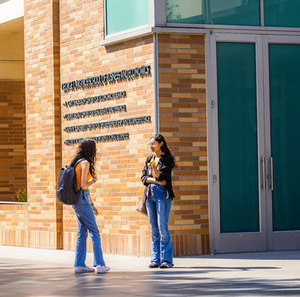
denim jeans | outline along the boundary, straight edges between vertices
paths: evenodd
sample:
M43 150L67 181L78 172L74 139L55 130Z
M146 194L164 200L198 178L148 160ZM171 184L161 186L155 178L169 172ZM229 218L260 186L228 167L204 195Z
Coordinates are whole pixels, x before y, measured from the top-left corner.
M172 199L167 196L167 192L165 186L154 184L150 185L148 200L147 198L146 204L151 230L151 239L152 251L151 262L154 262L159 265L163 263L167 263L168 265L173 266L173 245L170 233L168 228L168 224L171 207L172 203Z
M93 266L100 265L105 265L101 246L101 242L100 233L96 221L94 213L92 206L89 201L90 195L89 190L88 189L84 190L80 190L78 196L78 201L73 206L76 215L78 220L78 234L76 248L75 258L75 262L74 266L77 267L81 266L85 266L86 254L86 243L88 232L89 231L92 240L94 255L94 259Z

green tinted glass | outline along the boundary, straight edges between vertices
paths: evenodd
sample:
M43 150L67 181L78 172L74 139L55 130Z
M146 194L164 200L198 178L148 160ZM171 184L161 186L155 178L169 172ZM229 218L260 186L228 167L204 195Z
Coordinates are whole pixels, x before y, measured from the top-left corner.
M264 8L265 26L269 26L290 27L300 27L300 0L264 0Z
M149 23L149 17L148 0L106 0L106 33L107 35L119 32L141 26Z
M221 233L236 232L250 232L259 231L259 209L258 186L258 177L257 134L256 99L256 77L255 54L255 44L245 43L217 43L217 68L218 90L219 148L220 180L220 213Z
M300 71L300 45L293 45L271 44L269 48L270 78L270 96L271 118L271 136L272 154L274 162L273 169L274 182L273 199L273 231L292 230L300 230L300 214L299 183L300 153L299 155L300 139L300 119L299 115L300 105L299 87Z
M228 0L224 1L216 0L166 0L167 10L167 22L171 23L174 22L179 23L202 24L236 25L260 26L260 0L244 0L240 1L236 0Z

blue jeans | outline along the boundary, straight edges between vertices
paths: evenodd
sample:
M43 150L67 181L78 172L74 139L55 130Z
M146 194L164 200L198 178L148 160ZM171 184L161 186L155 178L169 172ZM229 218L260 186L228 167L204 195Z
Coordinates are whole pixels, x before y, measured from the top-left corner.
M151 228L151 239L152 251L151 262L154 262L159 265L163 263L167 263L168 265L173 266L173 246L171 236L168 228L168 224L171 207L172 203L172 199L167 196L167 192L165 186L154 184L150 185L148 200L147 198L146 204L148 215L149 220Z
M77 267L81 266L85 266L86 254L86 243L88 232L89 231L92 240L94 255L94 261L93 266L100 265L105 265L101 245L101 240L99 231L92 206L89 201L90 195L89 190L88 189L84 190L80 190L78 196L78 201L73 206L76 215L78 220L78 234L76 248L75 258L75 262L74 266Z

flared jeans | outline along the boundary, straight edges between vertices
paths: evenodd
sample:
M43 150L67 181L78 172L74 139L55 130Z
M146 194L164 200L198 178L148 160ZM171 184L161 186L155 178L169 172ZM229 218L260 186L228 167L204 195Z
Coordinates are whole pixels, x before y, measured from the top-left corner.
M96 223L95 215L90 201L90 193L88 189L84 190L80 190L78 194L78 201L73 206L76 215L78 220L78 232L75 257L75 262L74 266L79 267L86 266L85 262L86 258L87 249L86 244L88 234L88 230L89 231L92 241L94 256L93 266L101 265L105 265L101 245L101 240L100 233L98 227Z
M170 212L172 204L172 199L168 197L167 192L165 186L155 184L151 184L149 189L149 193L148 198L146 202L147 211L151 229L151 240L152 250L151 263L154 262L159 265L163 263L167 263L168 265L173 266L173 245L171 237L168 226Z

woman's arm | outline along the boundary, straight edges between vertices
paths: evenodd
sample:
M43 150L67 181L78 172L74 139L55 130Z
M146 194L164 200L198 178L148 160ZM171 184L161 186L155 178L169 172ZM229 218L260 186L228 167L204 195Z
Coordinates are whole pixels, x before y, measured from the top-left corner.
M148 183L149 185L149 182L147 182L148 177L149 179L148 172L148 165L147 167L148 159L147 161L148 157L145 162L144 167L142 171L142 173L141 180L144 185L147 186Z
M158 180L160 173L157 168L157 166L154 162L150 161L147 165L148 167L152 168L154 173L154 177L148 177L146 180L147 183L163 185L166 185L166 180Z
M156 180L161 181L165 180L169 180L171 175L171 173L173 166L174 161L172 156L167 156L162 159L161 160L161 165L159 169L159 170L156 171L160 174L155 174L155 176Z
M97 179L97 178L95 175L91 181L87 181L87 179L89 171L89 167L90 165L88 161L87 160L83 160L85 161L82 161L80 165L81 165L81 188L84 189L88 189L91 185L95 183Z
M158 179L160 175L160 173L157 168L155 163L153 164L149 163L149 167L151 167L153 169L154 175L155 178Z
M165 180L161 181L157 181L155 178L149 177L146 179L146 182L149 184L153 184L166 185L166 181Z
M81 188L83 189L87 189L93 184L97 181L97 177L98 176L94 175L92 180L91 181L87 181L87 179L89 171L89 167L90 165L88 161L86 160L81 162ZM92 200L91 195L90 197L90 202L94 211L95 215L98 215L98 211Z
M146 187L149 184L155 184L166 185L166 181L158 181L154 178L149 176L148 173L148 168L150 160L148 157L145 162L144 167L142 172L142 176L141 178L142 182Z

